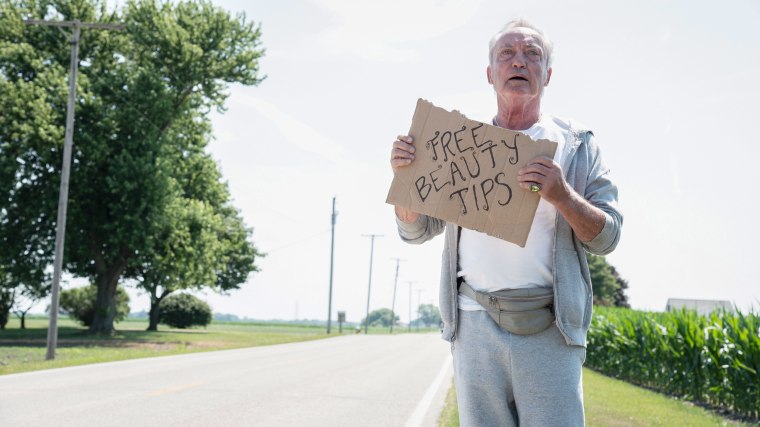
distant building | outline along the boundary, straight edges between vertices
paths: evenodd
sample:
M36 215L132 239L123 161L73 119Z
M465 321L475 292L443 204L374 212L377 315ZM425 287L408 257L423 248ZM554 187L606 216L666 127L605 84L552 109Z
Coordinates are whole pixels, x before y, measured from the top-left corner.
M721 309L724 309L730 312L734 311L733 305L730 301L722 300L707 300L687 299L669 298L666 307L666 311L674 311L684 309L695 310L700 315L707 315L714 311Z

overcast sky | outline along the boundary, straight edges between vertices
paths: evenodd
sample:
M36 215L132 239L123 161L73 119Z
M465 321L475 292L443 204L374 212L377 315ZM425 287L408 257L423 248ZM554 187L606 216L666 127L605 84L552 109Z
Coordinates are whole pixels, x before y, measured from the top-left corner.
M226 113L213 116L215 140L208 148L218 162L259 249L269 255L256 261L261 270L230 296L204 295L216 311L260 319L327 318L331 201L338 197L332 311L345 310L349 321L360 321L366 311L371 240L363 234L383 234L375 241L370 310L391 306L396 262L391 258L401 258L395 311L407 322L411 281L413 303L437 303L442 237L419 247L403 244L397 236L392 208L384 203L392 177L389 162L390 145L397 134L408 131L417 98L426 98L442 108L459 110L470 118L490 122L497 107L486 77L488 39L512 18L523 17L542 27L555 43L554 73L543 99L543 112L575 119L593 129L619 188L624 221L621 243L608 259L629 282L628 298L634 309L663 310L668 297L729 300L744 308L760 306L760 286L755 268L760 237L754 211L760 178L758 137L751 127L760 117L760 3L754 0L714 1L448 1L258 1L220 0L215 3L261 24L265 53L260 70L268 76L259 87L231 87ZM132 312L148 308L148 296L133 293Z

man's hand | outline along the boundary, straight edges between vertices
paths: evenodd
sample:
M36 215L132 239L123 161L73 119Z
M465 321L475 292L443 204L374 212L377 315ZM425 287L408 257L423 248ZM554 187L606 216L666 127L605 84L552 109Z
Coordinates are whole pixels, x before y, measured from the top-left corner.
M399 135L395 141L394 140L391 156L391 165L394 173L401 167L409 165L414 159L414 155L415 149L413 145L413 138L406 135Z
M563 172L561 166L548 157L540 156L535 158L524 167L519 170L517 178L521 188L530 191L531 185L536 184L540 187L539 194L543 198L548 202L555 206L568 197L571 191L564 178Z
M550 158L541 156L534 159L518 171L518 181L523 189L530 190L532 184L540 185L539 195L548 202L555 206L558 211L566 220L580 240L584 242L589 242L600 233L605 224L605 215L602 210L592 205L568 185L564 178L563 172L560 166Z
M413 145L413 138L406 135L399 135L393 143L390 162L394 173L400 168L408 166L414 159L414 155L415 149ZM415 222L418 218L419 214L405 208L395 206L395 213L400 220L407 223Z

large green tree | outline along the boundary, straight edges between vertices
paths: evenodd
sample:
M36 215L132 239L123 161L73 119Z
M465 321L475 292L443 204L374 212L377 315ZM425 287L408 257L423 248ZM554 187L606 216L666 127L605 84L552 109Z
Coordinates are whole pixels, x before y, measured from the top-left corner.
M623 307L630 308L630 306L626 292L628 288L628 281L622 278L615 267L610 264L612 274L616 281L618 285L615 296L615 300L614 305L618 307Z
M257 270L254 261L256 256L261 256L250 241L250 230L246 228L237 210L231 205L229 192L214 161L204 150L211 137L211 127L201 116L189 120L183 118L183 124L170 129L169 134L174 143L166 149L162 160L173 164L174 174L169 183L171 198L167 211L156 228L152 248L139 254L128 275L138 278L138 286L149 294L151 302L148 330L157 330L162 300L176 290L207 287L221 293L236 289L247 280L249 273Z
M593 289L593 301L596 305L628 307L627 297L625 291L628 286L627 282L621 278L617 271L604 257L587 254L587 256Z
M68 314L71 319L79 322L84 326L90 326L94 318L94 306L97 295L97 288L91 284L86 286L63 290L60 295L60 302L59 311L63 314ZM120 286L117 288L116 297L116 314L113 321L117 322L126 319L130 311L129 306L129 296L124 288Z
M419 319L425 326L429 326L433 325L437 326L440 324L441 320L440 312L437 306L430 304L422 304L418 307Z
M369 326L378 326L389 327L392 320L395 325L400 319L399 315L394 315L390 309L386 308L381 308L376 310L371 311L368 316ZM367 317L360 322L364 325L367 321Z
M19 296L34 299L44 296L49 289L47 269L52 260L58 189L57 173L60 169L52 164L54 160L60 163L63 141L63 116L59 114L66 97L66 74L60 67L48 66L36 54L32 46L13 42L12 34L23 31L23 23L14 18L16 11L10 3L3 1L0 5L0 326L5 326L11 309L18 303Z
M255 257L260 255L249 241L250 231L246 229L242 220L234 209L228 208L215 212L212 206L196 199L177 198L163 229L159 231L154 248L139 257L135 267L139 278L138 286L146 291L150 296L151 303L148 330L157 330L160 314L161 301L177 290L207 287L221 293L236 289L245 282L250 272L257 270L254 263Z
M262 54L259 28L241 15L233 16L206 1L158 2L154 0L132 1L117 9L109 8L104 0L11 0L3 3L0 23L0 63L8 64L2 74L2 81L35 92L38 108L50 110L40 128L59 135L65 112L66 77L69 64L69 46L56 28L23 25L22 17L126 24L125 32L84 29L80 41L80 64L64 267L76 276L87 277L98 287L98 293L91 331L111 333L115 314L115 294L119 280L137 272L131 265L140 263L141 256L153 252L170 220L166 218L176 201L177 152L190 156L198 151L187 150L178 134L194 131L191 122L207 123L207 115L213 108L222 109L230 82L253 86L259 83L258 60ZM36 148L25 135L20 135L21 145L13 150L36 152L45 175L45 191L55 188L60 171L60 142L54 137L45 138ZM45 218L48 226L55 214L48 208Z

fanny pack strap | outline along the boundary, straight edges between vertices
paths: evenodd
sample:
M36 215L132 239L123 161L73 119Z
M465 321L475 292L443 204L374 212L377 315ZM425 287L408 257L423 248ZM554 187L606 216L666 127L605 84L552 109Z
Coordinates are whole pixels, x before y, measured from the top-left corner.
M553 303L553 295L538 295L534 297L528 297L530 301L526 301L525 297L508 297L502 294L476 291L462 279L459 288L460 293L474 300L485 309L491 318L504 330L519 335L530 335L543 331L553 323L555 319L552 307ZM511 308L503 310L502 304Z
M470 298L475 301L478 301L477 292L468 284L466 282L462 280L460 283L459 288L459 293L464 295ZM486 308L488 307L483 307Z

